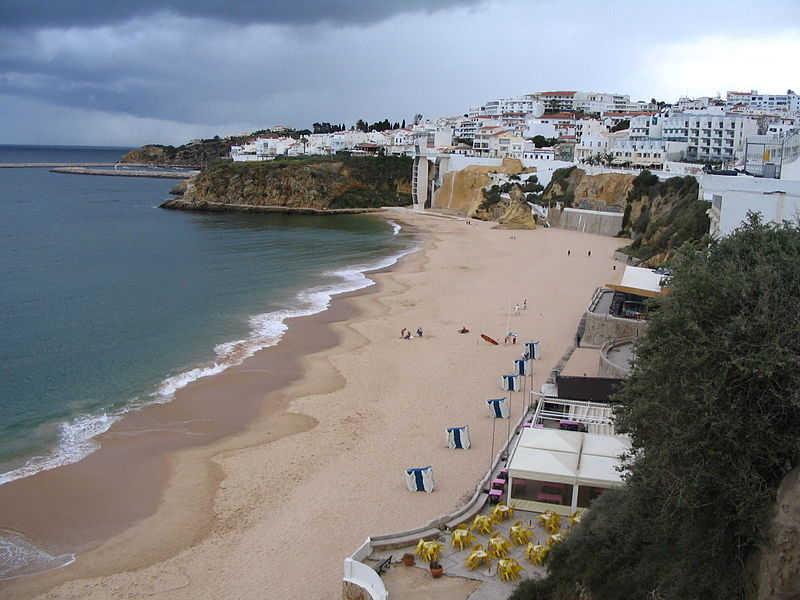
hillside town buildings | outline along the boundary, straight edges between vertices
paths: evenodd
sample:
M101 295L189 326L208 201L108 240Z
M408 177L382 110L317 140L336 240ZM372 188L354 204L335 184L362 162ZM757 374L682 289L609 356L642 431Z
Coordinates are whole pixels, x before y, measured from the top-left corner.
M681 98L675 103L631 101L629 95L594 91L561 90L539 92L513 97L491 99L481 104L469 107L460 115L430 119L416 119L412 125L387 132L353 130L292 136L287 126L274 126L265 134L230 149L233 161L270 160L278 156L323 155L341 152L394 155L453 155L477 159L563 160L620 168L670 169L676 163L709 164L728 169L745 169L755 175L779 176L780 163L800 154L800 97L791 90L784 94L766 94L730 91L724 100L718 97Z

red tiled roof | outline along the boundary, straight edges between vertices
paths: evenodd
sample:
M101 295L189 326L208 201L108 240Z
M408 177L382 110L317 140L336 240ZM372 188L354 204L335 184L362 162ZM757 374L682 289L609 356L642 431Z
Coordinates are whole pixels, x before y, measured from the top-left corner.
M578 92L574 91L555 91L553 92L541 92L537 95L542 96L573 96Z

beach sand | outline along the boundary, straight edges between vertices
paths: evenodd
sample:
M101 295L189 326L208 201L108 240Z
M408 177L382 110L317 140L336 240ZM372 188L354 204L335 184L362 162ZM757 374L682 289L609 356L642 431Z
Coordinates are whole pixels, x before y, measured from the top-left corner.
M111 537L62 569L6 582L0 589L3 598L262 598L341 598L342 561L370 535L416 527L457 508L474 493L492 458L492 419L487 416L484 400L503 396L499 376L509 373L525 341L541 340L542 357L534 363L534 390L538 390L575 335L576 328L595 288L612 278L612 253L621 240L564 230L507 231L492 229L493 223L456 220L398 210L387 214L420 230L424 249L371 276L378 284L363 292L337 297L330 311L292 321L285 337L276 347L261 351L240 366L186 386L172 404L141 411L101 438L103 448L79 464L37 475L12 498L0 496L0 506L15 506L20 513L10 520L26 532L39 528L42 537L64 520L65 503L84 501L91 508L78 511L87 548L96 540ZM407 491L403 468L432 465L437 487L432 494ZM469 425L473 444L469 451L446 449L446 427ZM64 490L66 469L75 469L87 486L71 501ZM520 416L523 394L511 394L512 418ZM423 328L424 336L400 340L400 330ZM517 333L518 345L502 345L508 329ZM505 421L497 430L496 452L507 431ZM121 482L117 494L103 495L113 480ZM500 341L495 347L479 339L482 332ZM528 308L514 315L513 306L526 300ZM205 442L198 446L179 442L187 437ZM38 526L36 514L51 511ZM151 440L133 449L133 439Z

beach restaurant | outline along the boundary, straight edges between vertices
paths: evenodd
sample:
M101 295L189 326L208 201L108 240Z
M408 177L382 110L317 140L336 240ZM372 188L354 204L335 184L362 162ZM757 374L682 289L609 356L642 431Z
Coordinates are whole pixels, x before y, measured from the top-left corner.
M518 509L536 512L551 510L563 516L569 516L580 508L588 508L591 503L602 491L622 485L621 474L616 470L620 463L620 456L631 447L627 436L617 435L603 435L541 426L524 428L516 448L508 464L509 485L507 502Z

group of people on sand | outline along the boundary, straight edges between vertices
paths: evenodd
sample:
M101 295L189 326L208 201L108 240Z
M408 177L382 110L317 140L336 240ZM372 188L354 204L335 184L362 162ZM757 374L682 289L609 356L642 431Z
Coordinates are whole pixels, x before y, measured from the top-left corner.
M412 339L412 331L406 327L401 330L400 337L402 339ZM420 325L416 331L417 337L423 337L423 331Z

